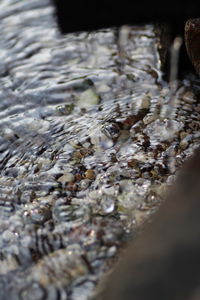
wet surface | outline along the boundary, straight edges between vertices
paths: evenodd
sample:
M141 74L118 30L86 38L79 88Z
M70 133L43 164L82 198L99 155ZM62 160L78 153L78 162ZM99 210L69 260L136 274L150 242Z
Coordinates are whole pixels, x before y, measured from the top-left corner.
M13 1L3 0L0 5L1 30L0 49L0 200L0 299L88 299L94 291L98 281L110 267L117 255L119 248L128 237L131 229L136 230L157 208L164 195L167 185L174 183L176 171L199 144L199 81L193 76L180 82L176 94L172 94L168 84L161 79L161 66L158 50L159 40L152 25L141 27L124 27L117 29L107 29L89 33L85 32L60 36L53 15L53 9L48 1ZM168 106L173 97L176 104L172 107Z

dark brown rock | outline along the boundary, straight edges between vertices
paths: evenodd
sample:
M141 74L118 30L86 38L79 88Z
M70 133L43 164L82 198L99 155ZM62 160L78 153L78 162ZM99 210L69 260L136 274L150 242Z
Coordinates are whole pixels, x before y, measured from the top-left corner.
M191 61L193 64L198 74L200 74L200 18L196 18L198 19L190 19L186 22L185 27L185 42L187 51Z
M192 300L199 299L200 277L200 175L200 148L190 161L184 167L175 187L156 215L153 221L144 231L139 238L134 241L127 251L124 258L120 262L108 281L105 295L103 296L103 300L155 300L159 299L166 300Z

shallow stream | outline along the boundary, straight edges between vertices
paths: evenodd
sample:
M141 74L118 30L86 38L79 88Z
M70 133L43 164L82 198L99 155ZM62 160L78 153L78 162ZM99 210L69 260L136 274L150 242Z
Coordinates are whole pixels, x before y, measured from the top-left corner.
M163 199L168 186L172 185L184 160L191 155L200 142L199 121L199 80L193 75L187 75L178 85L176 92L172 93L168 83L162 79L161 64L158 48L161 43L153 25L126 27L100 30L95 32L84 32L62 36L58 31L52 7L48 0L1 0L0 5L0 199L0 299L16 299L31 300L54 299L85 300L91 297L99 280L113 264L121 247L129 238L131 232L136 232L157 208Z

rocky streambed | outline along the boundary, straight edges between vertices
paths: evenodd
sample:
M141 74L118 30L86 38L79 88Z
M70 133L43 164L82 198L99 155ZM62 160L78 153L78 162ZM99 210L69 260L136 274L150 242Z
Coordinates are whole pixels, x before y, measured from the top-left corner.
M94 293L98 282L111 267L119 254L120 249L129 238L131 232L136 232L157 208L163 199L168 186L174 183L177 172L186 158L192 155L200 140L199 125L199 80L193 75L187 76L179 83L176 91L172 92L169 84L162 79L161 62L159 53L160 39L153 25L105 29L94 32L82 32L63 36L58 31L52 7L49 1L29 0L30 1L2 0L0 4L0 151L0 299L21 299L26 300L57 299L82 300L89 299Z

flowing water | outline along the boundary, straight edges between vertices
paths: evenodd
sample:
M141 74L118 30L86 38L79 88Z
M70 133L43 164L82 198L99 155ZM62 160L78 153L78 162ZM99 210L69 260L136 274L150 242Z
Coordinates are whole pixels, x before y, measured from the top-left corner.
M174 182L177 172L185 159L190 156L198 145L200 140L199 125L199 80L192 74L178 83L175 91L162 79L161 64L159 53L160 40L153 25L105 29L94 32L83 32L62 36L57 29L53 8L48 0L0 0L0 198L0 299L17 299L30 300L53 299L85 300L91 297L99 280L111 266L124 242L132 230L136 230L157 208L164 196L166 187Z

